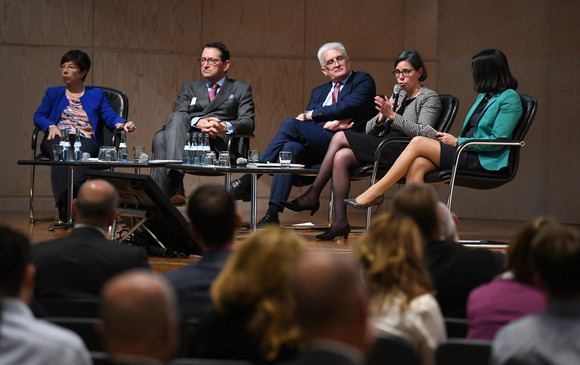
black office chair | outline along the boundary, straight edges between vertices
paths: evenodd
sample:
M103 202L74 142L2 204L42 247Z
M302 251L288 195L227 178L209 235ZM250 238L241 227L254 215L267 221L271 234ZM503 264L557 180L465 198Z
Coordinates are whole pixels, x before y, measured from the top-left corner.
M491 354L491 342L482 340L460 339L448 339L437 347L435 354L436 364L439 365L455 365L459 364L480 365L488 365Z
M96 318L99 314L99 307L101 302L99 298L89 299L66 299L62 298L58 299L54 298L46 298L42 299L38 299L37 301L43 316L48 317L89 317Z
M377 340L366 362L367 365L381 365L385 364L392 365L418 365L421 363L419 355L411 342L405 338L384 332L379 332L377 335Z
M401 137L399 138L390 138L386 139L380 143L375 152L375 160L374 164L367 164L359 166L352 170L350 175L352 180L359 180L371 178L370 186L372 186L378 177L382 177L390 169L391 165L380 164L380 157L384 148L391 143L408 143L413 137ZM440 132L447 133L450 129L456 116L459 104L458 98L448 94L440 94L439 96L442 107L440 116L433 128ZM330 227L332 220L333 193L331 188L331 198L329 204L329 213L328 218ZM366 228L369 228L371 216L371 207L367 211Z
M462 318L457 318L445 317L444 321L448 338L466 338L467 336L469 324L468 319Z
M100 319L96 318L64 317L46 317L43 319L61 327L66 328L78 334L83 340L86 346L89 351L102 351L104 350L101 339L96 329L96 324L100 322Z
M128 98L122 91L106 87L100 87L103 91L112 109L120 116L127 120L129 104ZM31 165L29 196L29 223L35 223L39 221L53 220L55 217L45 218L36 218L34 212L34 197L35 175L35 165ZM103 136L104 145L118 145L117 130L110 128L103 123L99 123L99 127ZM49 157L41 153L37 155L37 149L39 134L41 130L37 125L33 132L31 140L32 160L49 160Z
M465 142L458 146L458 150L455 162L452 169L435 171L427 174L424 179L425 183L449 183L450 189L447 205L448 209L451 209L453 192L455 185L477 189L492 189L503 185L514 179L518 170L520 153L520 148L525 145L524 139L534 119L537 109L537 100L533 97L522 94L520 96L523 109L523 113L513 132L511 140L472 140ZM510 152L508 166L498 171L475 171L457 170L457 163L461 153L467 147L473 145L495 145L510 146Z

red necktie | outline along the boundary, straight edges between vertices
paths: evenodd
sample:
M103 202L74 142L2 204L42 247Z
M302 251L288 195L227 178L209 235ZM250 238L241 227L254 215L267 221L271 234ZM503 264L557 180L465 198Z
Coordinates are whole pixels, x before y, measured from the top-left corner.
M210 104L213 101L216 95L217 89L220 86L216 83L214 83L213 82L211 91L209 93L209 98Z
M340 82L337 82L333 91L332 98L332 104L333 104L337 103L338 99L338 97L340 89Z

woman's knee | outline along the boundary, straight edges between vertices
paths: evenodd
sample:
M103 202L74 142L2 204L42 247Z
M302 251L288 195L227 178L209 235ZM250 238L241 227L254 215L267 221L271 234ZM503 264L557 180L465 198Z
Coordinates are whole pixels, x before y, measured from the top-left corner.
M341 148L335 153L334 160L334 166L347 167L352 166L354 162L355 163L357 162L353 152L352 149L348 148Z

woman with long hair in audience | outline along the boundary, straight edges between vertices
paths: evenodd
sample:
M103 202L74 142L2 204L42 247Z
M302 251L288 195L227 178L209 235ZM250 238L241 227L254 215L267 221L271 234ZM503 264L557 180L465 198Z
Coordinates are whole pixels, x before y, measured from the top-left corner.
M522 114L521 100L516 91L518 84L516 79L512 76L505 54L498 49L487 49L473 56L471 65L475 91L480 93L466 118L459 138L447 133L438 132L436 139L425 137L414 137L383 178L356 198L346 199L346 203L358 209L363 209L383 202L382 194L406 174L406 182L423 183L425 174L438 169L450 169L454 163L457 147L460 143L474 139L511 139L513 131ZM485 171L498 171L508 165L509 147L503 146L470 146L462 153L457 167L462 170Z
M406 338L415 346L422 360L422 364L434 364L434 352L438 345L446 339L446 332L440 308L434 296L428 273L423 263L423 251L425 243L420 230L411 218L391 212L387 212L373 220L369 230L361 240L357 248L357 255L362 265L371 296L371 311L376 329Z
M293 268L298 258L305 253L305 244L300 238L276 227L271 227L250 237L233 253L212 286L210 293L214 309L201 319L192 342L191 356L202 358L222 358L244 360L260 363L289 359L295 355L303 341L301 329L293 322L290 281Z
M321 240L331 240L338 236L348 237L350 230L344 200L348 195L350 188L350 170L362 164L375 162L375 152L379 144L386 138L418 136L426 126L432 126L438 121L441 110L441 103L438 95L435 91L423 86L422 82L427 78L427 70L419 53L415 50L405 50L398 55L394 61L393 75L401 89L398 101L380 96L375 97L377 115L366 123L366 134L345 130L334 134L317 176L312 186L300 198L280 203L285 207L294 211L310 210L312 215L318 210L320 194L329 180L333 178L334 204L335 217L331 227L325 232L315 237ZM386 146L381 155L380 164L391 165L406 146L403 143L391 143Z
M539 217L525 225L516 235L507 248L505 266L506 272L496 279L476 288L470 293L467 305L467 316L469 324L468 338L491 340L499 329L510 322L526 315L543 311L546 305L546 297L534 283L535 270L531 254L532 241L544 227L558 224L557 220L553 218Z

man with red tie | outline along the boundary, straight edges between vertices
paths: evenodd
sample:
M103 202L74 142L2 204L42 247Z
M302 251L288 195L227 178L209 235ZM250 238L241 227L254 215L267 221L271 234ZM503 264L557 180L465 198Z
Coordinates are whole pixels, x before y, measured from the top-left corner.
M227 150L226 134L252 134L254 130L254 120L255 114L252 93L250 85L227 77L227 72L230 66L230 52L222 42L206 43L203 49L200 60L201 72L204 79L200 81L184 83L176 101L172 112L167 118L161 130L154 135L153 146L156 160L182 160L184 147L186 142L188 132L192 127L195 131L209 134L211 148L215 151ZM155 168L152 172L152 177L175 205L184 205L186 201L183 183L184 171Z
M321 72L331 81L313 89L309 103L305 111L294 118L284 120L277 133L260 158L261 162L277 162L280 151L290 151L292 155L292 163L311 165L320 163L324 157L331 139L336 131L348 129L361 132L365 131L366 122L375 115L374 100L376 89L374 81L368 73L351 71L351 61L343 45L337 41L323 45L318 52L318 57L321 67ZM278 215L283 209L280 202L287 200L293 184L294 175L274 175L271 191L268 210L265 216L256 225L279 224ZM246 175L231 183L231 191L237 199L249 200L252 176Z

